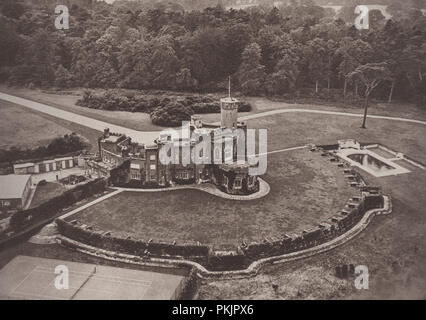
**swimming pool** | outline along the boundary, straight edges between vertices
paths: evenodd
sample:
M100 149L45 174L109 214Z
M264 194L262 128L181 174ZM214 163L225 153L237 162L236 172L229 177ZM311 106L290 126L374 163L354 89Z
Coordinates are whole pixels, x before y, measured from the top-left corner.
M356 166L376 177L381 177L406 173L411 171L395 163L390 159L387 159L377 154L370 150L366 149L357 150L355 149L343 149L338 152L337 155L344 160L350 163L351 165Z
M364 167L379 173L383 173L395 169L393 166L389 165L378 159L369 154L349 154L348 158L359 163L360 164Z

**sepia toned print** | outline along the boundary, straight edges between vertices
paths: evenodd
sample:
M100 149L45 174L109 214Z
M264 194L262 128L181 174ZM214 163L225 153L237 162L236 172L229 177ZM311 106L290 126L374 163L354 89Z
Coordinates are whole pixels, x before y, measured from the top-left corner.
M207 318L260 316L257 300L426 300L426 202L423 191L426 185L426 2L422 0L196 0L1 0L0 9L0 300L180 300L162 309L168 317ZM213 300L215 305L201 304Z

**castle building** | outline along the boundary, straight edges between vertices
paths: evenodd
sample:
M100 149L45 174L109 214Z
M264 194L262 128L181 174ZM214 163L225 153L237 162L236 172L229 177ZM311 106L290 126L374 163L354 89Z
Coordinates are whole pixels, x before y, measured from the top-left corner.
M226 98L221 99L220 103L221 107L221 127L224 128L230 128L234 129L237 128L238 124L238 100L230 97Z
M188 135L183 133L174 136L163 133L150 145L141 144L132 141L130 137L121 134L111 133L107 128L99 139L99 153L100 161L88 161L88 166L92 174L110 178L111 183L118 186L143 187L165 187L177 184L206 183L213 183L226 193L233 194L249 194L258 191L259 185L257 176L249 175L250 165L247 160L246 144L247 126L245 122L238 121L238 109L239 101L234 98L228 97L221 100L221 125L204 124L200 116L192 116L188 128ZM167 155L171 161L167 163L161 159ZM243 152L238 153L240 145L244 145ZM169 147L168 152L162 152L162 148Z

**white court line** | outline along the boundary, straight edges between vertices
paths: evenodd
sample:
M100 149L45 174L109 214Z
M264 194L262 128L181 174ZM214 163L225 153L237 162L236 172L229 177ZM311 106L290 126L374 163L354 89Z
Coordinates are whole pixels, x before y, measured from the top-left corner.
M77 213L83 210L101 202L122 192L124 191L120 189L119 189L107 194L93 201L75 209L59 217L59 219L64 219Z
M37 266L35 267L25 276L23 280L19 282L17 286L13 289L12 294L25 282L23 281L26 281L30 275L39 267Z

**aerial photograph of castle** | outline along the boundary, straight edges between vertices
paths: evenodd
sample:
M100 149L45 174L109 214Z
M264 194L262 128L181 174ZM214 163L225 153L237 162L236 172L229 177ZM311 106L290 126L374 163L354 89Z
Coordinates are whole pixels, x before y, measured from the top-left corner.
M143 308L155 308L159 318L208 318L235 317L263 319L269 308L256 303L262 299L278 304L290 300L426 300L426 167L426 0L0 0L0 300L169 300L164 306L143 303Z

